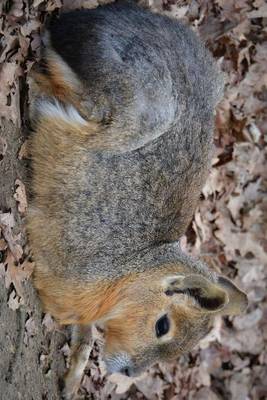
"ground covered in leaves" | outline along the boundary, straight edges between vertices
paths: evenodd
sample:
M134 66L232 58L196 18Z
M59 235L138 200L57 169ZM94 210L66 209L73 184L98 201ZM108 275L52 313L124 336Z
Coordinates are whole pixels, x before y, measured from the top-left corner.
M267 398L267 301L266 292L267 270L267 169L266 165L267 117L267 3L263 0L142 0L142 4L156 11L184 20L203 38L225 73L226 83L225 96L217 110L214 159L209 179L203 191L199 208L182 244L187 251L202 257L215 269L234 279L248 294L250 304L246 315L217 321L211 334L190 354L180 358L175 364L154 366L143 376L134 380L116 375L106 378L103 364L98 356L97 343L93 348L81 389L81 399L130 399L259 400ZM95 7L104 1L90 0L31 0L5 0L1 2L0 31L1 38L0 57L0 264L0 398L4 400L45 400L60 399L58 380L68 364L69 348L69 331L56 325L49 315L42 314L37 297L29 279L34 267L26 240L24 224L27 203L25 186L28 180L27 138L29 134L27 107L31 100L28 90L28 74L40 55L40 32L49 13L80 7Z

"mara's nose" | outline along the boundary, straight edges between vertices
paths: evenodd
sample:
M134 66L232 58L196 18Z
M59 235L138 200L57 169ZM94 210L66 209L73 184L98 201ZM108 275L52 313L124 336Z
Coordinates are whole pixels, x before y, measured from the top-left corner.
M129 368L125 367L126 368L122 368L120 371L120 373L129 377L130 375L130 373Z

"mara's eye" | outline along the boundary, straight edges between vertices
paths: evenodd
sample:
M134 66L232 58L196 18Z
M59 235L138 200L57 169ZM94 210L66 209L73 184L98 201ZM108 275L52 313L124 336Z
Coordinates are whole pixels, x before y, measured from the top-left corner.
M157 337L160 337L168 333L170 326L169 318L168 318L167 314L165 314L157 321L155 326L156 334Z

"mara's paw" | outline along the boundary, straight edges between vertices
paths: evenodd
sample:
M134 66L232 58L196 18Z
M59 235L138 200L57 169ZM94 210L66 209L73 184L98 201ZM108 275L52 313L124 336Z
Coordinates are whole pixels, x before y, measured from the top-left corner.
M77 370L75 374L75 371L69 370L65 376L63 381L62 398L64 400L79 400L80 397L78 393L80 387L81 381L83 374L83 370L81 374L77 374Z
M82 343L76 347L72 354L71 359L70 367L66 374L64 378L64 385L62 393L63 400L79 400L78 393L79 389L84 373L85 368L88 362L89 356L92 348L90 344L86 343Z

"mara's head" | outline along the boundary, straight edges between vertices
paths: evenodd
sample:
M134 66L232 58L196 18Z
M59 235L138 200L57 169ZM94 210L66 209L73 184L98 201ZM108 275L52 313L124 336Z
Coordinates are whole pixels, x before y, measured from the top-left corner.
M152 275L139 278L125 290L125 302L105 324L106 340L104 351L104 357L109 373L118 372L131 376L139 375L148 367L156 362L173 360L181 354L190 351L211 329L215 315L235 315L241 313L247 306L247 296L229 280L221 276L205 276L201 274L171 274L166 272L156 278Z

